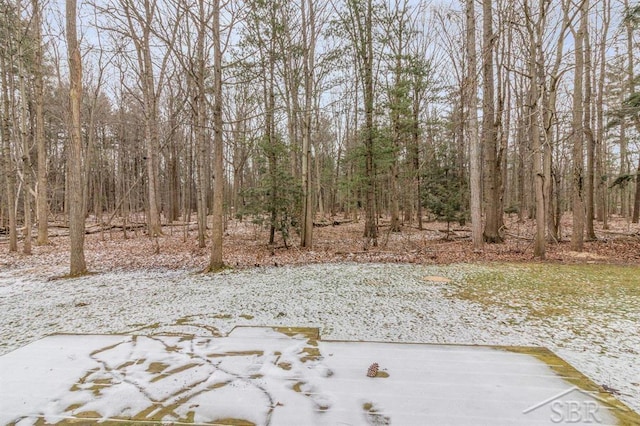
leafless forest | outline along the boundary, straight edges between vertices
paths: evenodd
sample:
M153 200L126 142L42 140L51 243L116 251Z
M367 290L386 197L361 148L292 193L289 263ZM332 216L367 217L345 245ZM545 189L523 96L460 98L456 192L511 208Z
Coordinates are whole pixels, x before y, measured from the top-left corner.
M172 0L94 0L90 1L0 0L0 116L1 120L0 241L1 251L42 254L50 261L70 263L70 276L86 273L85 237L91 267L120 247L133 263L155 258L159 266L198 266L214 272L226 266L276 264L276 251L303 262L359 259L412 262L528 258L567 260L567 253L590 252L593 259L636 261L640 242L640 80L637 75L640 33L640 6L627 0L319 0Z

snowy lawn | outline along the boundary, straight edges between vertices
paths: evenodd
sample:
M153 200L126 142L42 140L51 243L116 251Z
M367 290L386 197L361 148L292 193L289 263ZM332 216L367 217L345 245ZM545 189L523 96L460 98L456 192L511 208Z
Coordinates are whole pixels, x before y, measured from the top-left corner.
M119 333L143 335L181 333L202 336L224 336L237 325L273 325L297 327L319 327L322 339L536 346L548 347L599 384L613 391L617 397L636 411L640 411L640 370L637 365L640 348L640 269L597 266L589 274L579 267L537 265L505 265L487 266L467 265L437 266L354 264L330 264L296 267L244 270L217 275L204 276L190 271L162 271L107 273L71 280L48 280L33 270L14 269L0 274L0 354L4 354L52 333Z

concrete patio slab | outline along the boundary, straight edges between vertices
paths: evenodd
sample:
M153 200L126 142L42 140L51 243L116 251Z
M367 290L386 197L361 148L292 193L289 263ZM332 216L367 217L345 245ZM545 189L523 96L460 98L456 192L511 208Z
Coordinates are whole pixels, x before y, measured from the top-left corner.
M343 425L558 425L639 425L640 416L600 388L557 356L544 348L501 347L363 342L321 341L318 329L254 327L236 327L227 337L90 335L52 335L0 357L0 424L84 424L98 422L106 424ZM375 377L368 377L367 372L373 363L379 364Z

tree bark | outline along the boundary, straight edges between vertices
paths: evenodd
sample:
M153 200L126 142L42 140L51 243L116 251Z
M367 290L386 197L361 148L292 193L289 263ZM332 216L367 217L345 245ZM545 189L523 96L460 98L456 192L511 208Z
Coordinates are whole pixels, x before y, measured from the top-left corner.
M636 174L636 184L634 201L634 205L632 217L632 223L638 223L640 218L640 158L638 161L638 166Z
M466 44L467 60L465 100L467 108L467 133L470 149L470 189L471 193L470 202L473 247L475 251L483 251L482 210L481 144L478 135L477 100L477 73L476 48L476 18L474 4L474 0L466 0Z
M23 193L23 216L24 220L23 227L23 235L24 239L23 248L23 254L32 254L32 238L31 185L32 167L30 155L30 137L27 130L28 118L27 113L29 98L27 91L26 84L25 54L22 43L18 43L18 66L19 80L20 104L20 137L22 145L22 161L23 167L22 171Z
M365 211L366 209L365 224L365 237L372 241L373 246L377 246L377 242L378 232L375 213L376 200L375 193L374 146L374 122L373 118L374 108L373 61L373 5L372 0L367 0L364 22L364 28L361 29L362 44L359 48L361 52L362 72L362 78L364 97L365 123L365 176L366 196Z
M624 218L630 215L632 223L638 223L640 218L640 158L636 176L636 185L633 204L633 208L631 209L631 203L628 198L626 186L621 186L622 198L622 209ZM635 87L636 81L634 67L635 67L634 52L634 39L633 35L634 27L630 19L626 21L627 42L627 63L628 85L629 97L635 96ZM627 157L627 141L620 139L621 149L621 175L630 174L630 161ZM632 118L637 131L640 131L640 119L637 114ZM629 10L629 1L625 0L624 3L625 10ZM624 159L623 156L623 143L624 145Z
M223 208L225 181L223 160L224 156L223 126L222 107L223 100L222 83L222 45L220 31L220 0L213 0L213 8L212 21L214 44L214 95L213 114L214 136L214 193L212 214L213 216L211 254L208 271L218 271L224 268L223 255L223 223L224 215Z
M492 21L493 19L492 0L483 0L483 35L482 60L483 94L482 140L484 165L484 193L486 209L486 221L484 231L484 241L491 243L497 243L502 242L501 230L502 226L501 191L500 178L501 172L500 160L497 154L498 148L495 113L494 64L493 66L494 37Z
M583 95L584 85L584 40L587 28L588 0L584 0L581 7L579 28L575 35L575 60L572 127L573 137L572 196L572 209L573 227L571 241L571 249L577 251L584 251L584 232L585 222L584 199L584 114L584 99Z
M159 193L159 159L160 147L158 133L158 108L154 72L151 55L151 29L154 5L148 0L144 0L145 21L142 27L142 45L139 53L142 57L143 67L142 66L143 79L142 86L145 99L145 137L147 144L148 197L149 208L148 221L148 231L150 237L157 237L162 234L159 204L160 200Z
M9 219L9 251L14 252L18 251L17 238L16 198L16 176L14 164L11 157L11 144L10 139L11 135L10 126L10 105L8 81L8 76L9 70L7 64L6 52L2 52L1 58L2 90L3 105L2 122L1 132L2 130L4 168L6 185L6 190L7 208Z
M603 28L600 41L599 58L600 63L598 81L596 107L596 125L597 129L596 138L596 184L597 212L596 216L603 224L603 229L609 229L608 221L609 211L608 191L606 165L606 161L607 145L605 139L604 110L604 97L606 70L607 46L606 41L608 37L611 15L610 0L603 0L602 3Z
M420 129L419 125L420 101L421 92L416 84L414 86L414 91L412 105L412 128L410 152L412 175L413 179L412 190L412 202L416 207L416 217L419 231L423 229L423 222L422 218L423 214L421 195L420 157Z
M557 93L560 76L560 68L563 57L565 35L571 24L571 19L569 15L569 4L563 2L562 11L563 17L560 31L558 35L554 63L549 74L549 81L543 94L543 120L545 136L544 172L545 180L544 190L547 203L547 229L549 241L556 242L561 239L560 230L561 221L559 192L560 180L559 173L553 168L553 157L556 134L553 129L557 123ZM546 0L546 7L550 6L551 0Z
M70 80L69 103L71 116L70 121L68 154L69 192L69 215L70 237L70 276L79 276L87 273L84 251L85 217L83 206L82 151L81 126L82 67L76 27L76 16L77 0L66 0L66 30Z
M38 159L37 178L37 212L38 234L37 241L38 245L46 245L48 242L48 204L47 189L48 185L47 178L47 155L46 142L44 132L44 91L42 63L43 63L42 30L41 6L39 0L32 0L34 34L36 45L35 49L34 76L35 116L35 123L36 127L35 132Z
M592 67L592 54L590 38L587 25L585 29L584 40L584 59L585 75L584 80L585 84L583 105L584 117L584 132L586 145L586 171L585 200L586 214L585 218L586 236L587 240L593 241L597 239L594 228L595 190L595 175L594 171L595 167L595 139L592 124Z
M547 201L545 197L545 183L544 154L540 127L541 123L540 104L541 96L540 89L544 76L544 68L542 47L546 12L545 5L541 3L541 9L536 13L537 21L533 22L529 1L525 1L525 14L527 18L527 26L531 43L529 47L530 52L529 63L529 73L531 77L529 99L529 120L532 149L535 198L535 207L536 229L534 248L534 256L541 259L546 257L546 225Z
M302 31L304 55L303 61L304 83L304 102L302 140L302 179L303 201L301 246L310 249L313 244L313 206L311 174L311 162L312 110L312 96L314 88L314 77L315 55L316 33L314 4L313 0L301 0L302 22Z
M198 10L197 35L195 61L195 69L193 73L195 77L195 92L194 96L195 128L196 142L198 153L196 160L197 176L197 207L198 229L198 244L199 248L204 248L206 244L207 222L207 192L210 177L208 173L206 165L210 158L209 151L210 147L207 138L206 96L205 77L205 51L204 40L207 31L206 24L204 0L198 0Z

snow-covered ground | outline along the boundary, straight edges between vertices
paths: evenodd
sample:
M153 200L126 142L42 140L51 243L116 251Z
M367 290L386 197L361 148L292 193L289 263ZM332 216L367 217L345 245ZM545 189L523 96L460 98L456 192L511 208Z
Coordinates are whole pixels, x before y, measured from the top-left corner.
M105 273L77 279L49 280L34 270L13 269L0 274L0 354L4 354L52 333L129 334L148 334L186 333L200 336L225 335L238 325L318 327L323 339L410 342L547 346L597 383L619 391L618 398L640 413L640 370L637 365L640 349L640 314L636 311L617 317L615 312L602 312L603 321L584 323L580 317L559 317L551 321L530 322L516 311L483 307L472 302L451 297L451 283L430 277L444 277L463 286L465 277L483 267L473 265L429 266L378 264L331 264L308 266L244 270L215 275L202 275L192 271L162 271Z

